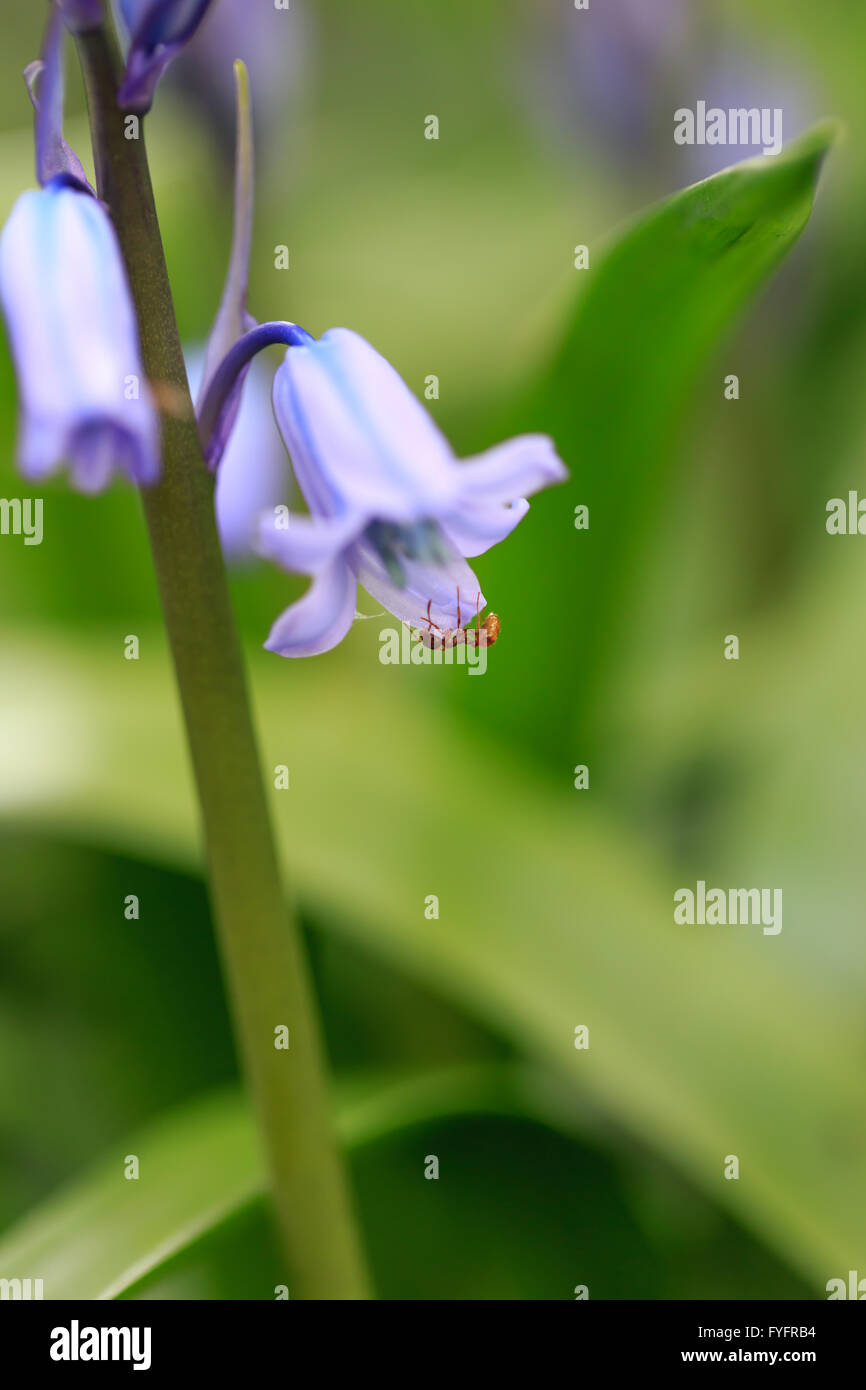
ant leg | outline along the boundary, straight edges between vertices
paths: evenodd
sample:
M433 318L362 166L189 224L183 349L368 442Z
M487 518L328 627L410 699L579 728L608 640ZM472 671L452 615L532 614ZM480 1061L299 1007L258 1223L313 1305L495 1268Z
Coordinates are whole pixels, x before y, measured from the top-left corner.
M458 584L456 591L457 597L457 623L458 629L462 627L460 599L460 589Z
M421 638L422 642L427 646L432 647L434 639L433 634L434 628L437 633L441 633L441 628L432 619L431 611L432 603L432 599L428 599L426 620L428 625L427 631Z

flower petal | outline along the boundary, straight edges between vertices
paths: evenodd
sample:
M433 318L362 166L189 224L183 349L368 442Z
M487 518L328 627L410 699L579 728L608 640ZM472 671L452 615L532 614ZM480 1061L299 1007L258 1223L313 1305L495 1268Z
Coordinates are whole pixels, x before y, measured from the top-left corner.
M448 538L460 554L465 557L474 557L484 553L509 535L528 512L530 503L524 498L519 498L510 507L474 505L443 519L441 525Z
M568 471L556 452L552 439L542 434L527 434L510 439L464 462L461 472L464 499L468 504L479 503L503 504L527 497L552 484L564 481L568 476Z
M394 368L361 337L347 329L331 329L309 346L291 348L276 375L274 396L275 412L294 463L297 479L311 509L327 516L353 509L364 517L401 521L419 520L453 507L461 480L449 443Z
M315 578L306 594L282 613L274 624L264 645L269 650L285 657L304 657L320 654L334 648L348 633L354 617L357 587L355 578L345 561L338 559Z
M280 526L274 516L265 514L261 519L258 534L260 553L290 572L315 575L334 562L336 558L357 536L357 528L354 518L331 519L314 519L300 514L289 514L287 526Z
M402 562L406 581L404 587L397 586L389 576L379 556L367 541L360 541L350 550L348 558L359 582L369 594L399 619L418 628L427 628L429 621L441 630L451 630L464 625L484 608L486 601L474 572L456 552L448 565L424 564L408 560Z
M107 212L97 200L61 180L54 180L41 191L23 193L16 203L0 238L0 292L18 379L22 421L19 463L28 477L44 477L81 445L84 451L80 469L73 469L72 478L90 488L103 476L104 428L115 441L119 453L115 464L141 482L154 481L160 464L158 420L141 361L135 314L119 247ZM94 437L103 441L94 453Z
M253 362L246 376L237 416L216 474L215 501L218 528L225 558L231 563L251 560L257 553L259 518L288 497L291 489L288 458L274 420L270 402L272 375L269 364L262 358ZM188 378L193 398L201 398L200 386L205 359L203 347L185 351Z

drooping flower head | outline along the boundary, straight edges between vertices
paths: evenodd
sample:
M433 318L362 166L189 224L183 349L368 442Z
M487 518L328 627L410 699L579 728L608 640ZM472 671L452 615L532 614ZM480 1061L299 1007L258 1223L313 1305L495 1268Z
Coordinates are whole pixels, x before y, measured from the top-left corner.
M546 435L522 435L461 464L437 425L392 366L359 335L344 328L331 329L318 341L292 322L255 323L246 309L247 266L251 239L252 185L251 125L245 69L237 63L238 141L234 238L224 293L211 336L196 412L205 461L215 471L232 436L245 376L256 353L278 342L289 347L273 381L274 412L310 515L290 514L280 507L262 520L259 536L261 552L289 571L312 576L309 591L276 620L265 646L284 656L310 656L330 650L347 634L355 615L358 583L403 622L428 633L452 634L486 606L480 585L468 561L505 538L527 512L529 495L566 477L566 470Z
M117 98L122 109L142 113L150 109L158 81L167 66L193 36L211 4L211 0L120 0L120 8L130 36L130 44L125 75Z
M468 562L505 538L528 512L527 496L567 476L550 439L541 435L519 436L461 464L435 422L391 365L358 334L340 327L288 350L274 382L274 408L310 516L291 516L285 528L276 517L262 522L262 551L287 570L313 575L308 593L280 616L265 645L283 656L307 656L331 649L346 635L354 618L358 583L400 620L416 628L445 632L458 628L486 605L480 584Z
M55 12L50 22L41 64L28 68L28 82L36 110L36 161L41 190L26 192L17 200L0 237L0 296L18 379L21 420L18 445L19 466L26 477L40 480L68 462L73 485L85 492L104 488L116 468L141 485L154 482L160 466L158 422L141 361L136 319L118 241L106 210L90 191L81 163L62 138L61 32Z

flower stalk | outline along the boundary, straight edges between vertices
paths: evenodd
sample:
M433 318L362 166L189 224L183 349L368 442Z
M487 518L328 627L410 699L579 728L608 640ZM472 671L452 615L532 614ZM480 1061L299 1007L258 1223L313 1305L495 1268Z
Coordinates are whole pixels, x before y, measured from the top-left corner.
M120 64L112 35L102 27L75 35L87 91L99 195L109 208L119 239L138 316L144 367L162 407L163 471L159 484L141 492L166 624L171 646L204 827L213 911L238 1043L269 1164L276 1207L290 1270L290 1294L305 1299L361 1299L369 1294L345 1173L334 1134L322 1042L302 940L286 908L249 705L242 655L232 614L214 515L214 481L205 466L192 407L159 230L143 138L127 139L118 99ZM290 1050L276 1050L275 1028L289 1027Z

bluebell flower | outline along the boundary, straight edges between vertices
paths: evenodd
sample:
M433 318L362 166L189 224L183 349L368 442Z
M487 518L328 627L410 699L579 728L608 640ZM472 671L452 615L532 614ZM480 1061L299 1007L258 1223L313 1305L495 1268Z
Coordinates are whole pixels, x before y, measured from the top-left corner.
M39 191L28 191L19 197L0 238L0 295L18 380L21 418L18 454L20 470L33 481L50 475L67 459L73 484L82 491L95 492L106 486L115 467L142 486L154 482L159 472L159 429L141 361L135 316L117 238L103 205L59 176Z
M51 13L41 60L26 72L36 112L36 168L42 190L25 192L16 202L0 238L0 296L18 379L21 416L18 451L20 470L33 481L46 477L68 460L73 485L89 493L105 487L116 467L140 485L154 482L160 463L158 419L142 367L135 315L119 245L107 211L91 193L81 163L62 137L62 29L57 11Z
M421 630L449 632L468 622L486 603L468 558L482 554L509 534L528 511L527 496L568 476L549 437L522 435L461 464L433 419L391 365L357 333L337 327L317 341L304 334L287 352L274 381L274 409L310 515L272 516L263 521L259 540L264 554L289 571L312 575L311 589L276 620L265 646L286 657L310 656L331 649L346 636L355 615L358 584L399 619Z
M547 436L523 435L461 465L435 422L389 363L355 332L332 328L319 342L293 322L255 323L247 311L246 298L252 215L252 124L245 67L237 62L237 157L233 243L223 296L210 338L195 411L205 459L220 480L225 450L232 445L244 380L257 353L279 342L289 347L273 381L274 411L310 515L290 515L284 506L275 507L259 528L260 551L287 570L312 575L311 589L276 620L265 646L281 655L300 657L328 651L345 637L354 619L358 582L399 619L429 634L452 633L482 611L486 601L467 559L481 554L509 534L528 511L527 496L567 475ZM254 451L246 461L248 489L258 495L260 459Z
M157 84L165 68L192 38L211 4L211 0L120 0L121 12L130 36L125 75L117 98L122 109L142 113L150 109Z

